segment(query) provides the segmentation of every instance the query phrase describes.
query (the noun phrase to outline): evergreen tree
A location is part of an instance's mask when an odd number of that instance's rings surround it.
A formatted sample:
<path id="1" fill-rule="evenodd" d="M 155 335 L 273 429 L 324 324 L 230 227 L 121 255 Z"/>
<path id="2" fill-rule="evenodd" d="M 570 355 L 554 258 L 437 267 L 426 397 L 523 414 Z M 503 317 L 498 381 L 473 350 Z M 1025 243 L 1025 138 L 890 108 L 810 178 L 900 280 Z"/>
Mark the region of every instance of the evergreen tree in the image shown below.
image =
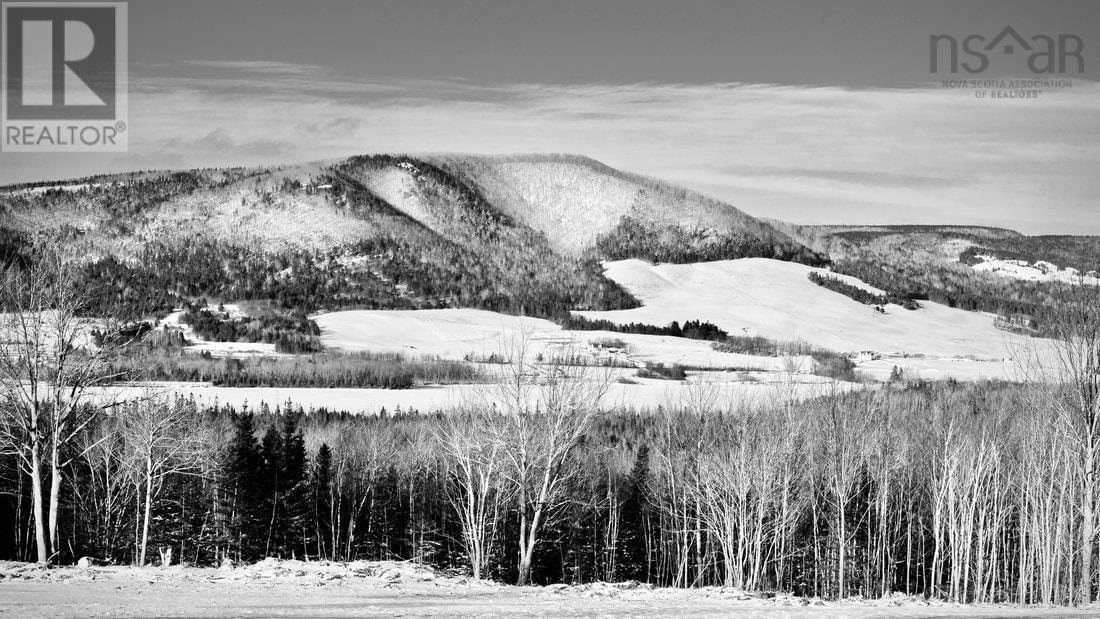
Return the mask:
<path id="1" fill-rule="evenodd" d="M 332 459 L 331 451 L 326 443 L 322 443 L 318 450 L 312 466 L 309 483 L 309 487 L 311 491 L 310 501 L 312 510 L 313 524 L 317 554 L 323 558 L 332 558 L 334 549 L 329 547 L 332 536 L 330 510 L 331 503 L 330 498 Z"/>
<path id="2" fill-rule="evenodd" d="M 262 513 L 264 481 L 262 477 L 263 460 L 255 438 L 254 416 L 250 411 L 245 411 L 235 417 L 235 432 L 229 447 L 222 479 L 224 521 L 226 525 L 226 540 L 229 552 L 239 560 L 250 560 L 255 558 L 264 550 L 257 544 L 262 544 L 264 519 Z"/>
<path id="3" fill-rule="evenodd" d="M 643 444 L 638 448 L 635 461 L 625 488 L 625 495 L 620 511 L 620 530 L 618 542 L 617 572 L 620 579 L 629 580 L 649 581 L 651 576 L 649 572 L 646 541 L 647 537 L 648 503 L 646 487 L 649 474 L 649 450 L 647 445 Z"/>
<path id="4" fill-rule="evenodd" d="M 279 547 L 281 553 L 297 557 L 300 551 L 308 555 L 306 526 L 309 509 L 309 492 L 306 470 L 306 456 L 304 439 L 298 427 L 298 413 L 288 412 L 283 417 L 283 424 L 281 442 L 282 447 L 279 465 L 279 484 L 278 492 L 282 499 L 279 523 L 280 527 L 277 538 L 280 542 Z"/>

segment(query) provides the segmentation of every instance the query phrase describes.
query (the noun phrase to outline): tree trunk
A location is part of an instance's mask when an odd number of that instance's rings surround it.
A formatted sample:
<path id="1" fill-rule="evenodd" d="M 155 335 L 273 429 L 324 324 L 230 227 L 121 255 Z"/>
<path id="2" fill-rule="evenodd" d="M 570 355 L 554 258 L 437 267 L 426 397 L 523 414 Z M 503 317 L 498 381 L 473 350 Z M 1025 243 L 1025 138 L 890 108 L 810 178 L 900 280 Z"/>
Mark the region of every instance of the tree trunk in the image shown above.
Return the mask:
<path id="1" fill-rule="evenodd" d="M 525 586 L 529 584 L 531 565 L 531 554 L 527 551 L 527 547 L 525 545 L 521 545 L 520 551 L 519 572 L 517 580 L 517 586 Z"/>
<path id="2" fill-rule="evenodd" d="M 520 484 L 519 489 L 518 504 L 520 507 L 520 540 L 518 552 L 518 565 L 517 586 L 524 586 L 528 584 L 531 566 L 531 558 L 527 551 L 528 526 L 527 511 L 527 492 L 524 484 Z"/>
<path id="3" fill-rule="evenodd" d="M 1095 451 L 1091 430 L 1086 445 L 1082 507 L 1081 546 L 1080 550 L 1081 560 L 1080 566 L 1079 599 L 1079 604 L 1089 604 L 1092 599 L 1092 553 L 1095 513 L 1094 515 Z"/>
<path id="4" fill-rule="evenodd" d="M 59 536 L 58 532 L 59 510 L 59 500 L 61 492 L 61 485 L 62 481 L 60 467 L 59 447 L 56 442 L 52 445 L 51 454 L 51 482 L 49 502 L 49 522 L 48 520 L 51 557 L 58 553 Z"/>
<path id="5" fill-rule="evenodd" d="M 37 563 L 47 563 L 49 559 L 49 553 L 47 545 L 45 510 L 41 475 L 42 464 L 37 445 L 32 450 L 31 459 L 32 469 L 30 473 L 32 482 L 33 512 L 37 550 Z"/>
<path id="6" fill-rule="evenodd" d="M 519 569 L 517 581 L 517 586 L 525 586 L 531 583 L 531 574 L 533 554 L 536 544 L 537 538 L 534 525 L 525 534 L 521 535 Z M 538 516 L 536 515 L 532 522 L 537 521 Z"/>
<path id="7" fill-rule="evenodd" d="M 144 566 L 146 563 L 146 558 L 150 528 L 153 475 L 151 456 L 146 456 L 146 474 L 145 487 L 144 510 L 142 530 L 142 536 L 139 557 L 139 566 Z"/>

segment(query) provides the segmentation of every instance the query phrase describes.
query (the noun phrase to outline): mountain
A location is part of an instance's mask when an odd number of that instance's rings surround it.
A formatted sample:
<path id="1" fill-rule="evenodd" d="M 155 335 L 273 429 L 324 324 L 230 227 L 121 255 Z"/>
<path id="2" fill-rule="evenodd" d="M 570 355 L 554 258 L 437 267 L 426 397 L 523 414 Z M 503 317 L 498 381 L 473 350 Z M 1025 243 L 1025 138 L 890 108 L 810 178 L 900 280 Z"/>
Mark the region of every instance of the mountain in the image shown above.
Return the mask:
<path id="1" fill-rule="evenodd" d="M 636 299 L 604 275 L 600 261 L 627 258 L 679 262 L 762 256 L 821 265 L 828 259 L 775 227 L 724 203 L 667 183 L 619 171 L 585 157 L 540 155 L 507 157 L 444 155 L 425 157 L 374 155 L 329 162 L 269 168 L 148 172 L 13 186 L 0 190 L 0 251 L 6 260 L 33 260 L 32 238 L 43 230 L 59 233 L 68 249 L 83 259 L 84 276 L 102 308 L 119 305 L 135 316 L 158 314 L 194 300 L 245 301 L 301 312 L 342 309 L 408 309 L 466 307 L 559 319 L 572 310 L 609 310 L 636 307 Z"/>

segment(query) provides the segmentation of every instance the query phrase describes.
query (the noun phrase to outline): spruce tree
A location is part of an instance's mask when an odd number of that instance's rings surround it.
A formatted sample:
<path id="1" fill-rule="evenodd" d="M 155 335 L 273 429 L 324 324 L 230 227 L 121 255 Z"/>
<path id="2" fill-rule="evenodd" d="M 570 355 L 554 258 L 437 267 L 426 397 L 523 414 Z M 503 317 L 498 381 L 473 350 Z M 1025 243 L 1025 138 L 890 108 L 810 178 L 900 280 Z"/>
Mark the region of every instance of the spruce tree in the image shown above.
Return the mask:
<path id="1" fill-rule="evenodd" d="M 648 502 L 646 489 L 649 472 L 649 448 L 643 443 L 638 449 L 633 467 L 626 485 L 624 498 L 620 511 L 620 529 L 618 547 L 617 571 L 621 579 L 628 580 L 649 581 L 646 541 L 647 536 Z"/>
<path id="2" fill-rule="evenodd" d="M 229 446 L 222 480 L 224 520 L 226 524 L 226 540 L 232 553 L 239 560 L 252 560 L 263 550 L 256 547 L 263 542 L 263 522 L 262 505 L 263 501 L 262 458 L 255 439 L 254 416 L 249 410 L 234 417 L 234 436 Z"/>
<path id="3" fill-rule="evenodd" d="M 332 456 L 331 451 L 326 443 L 322 443 L 318 450 L 312 466 L 309 483 L 314 532 L 316 537 L 315 542 L 318 555 L 323 558 L 334 558 L 334 549 L 329 547 L 332 539 L 330 508 L 331 504 L 330 499 Z"/>

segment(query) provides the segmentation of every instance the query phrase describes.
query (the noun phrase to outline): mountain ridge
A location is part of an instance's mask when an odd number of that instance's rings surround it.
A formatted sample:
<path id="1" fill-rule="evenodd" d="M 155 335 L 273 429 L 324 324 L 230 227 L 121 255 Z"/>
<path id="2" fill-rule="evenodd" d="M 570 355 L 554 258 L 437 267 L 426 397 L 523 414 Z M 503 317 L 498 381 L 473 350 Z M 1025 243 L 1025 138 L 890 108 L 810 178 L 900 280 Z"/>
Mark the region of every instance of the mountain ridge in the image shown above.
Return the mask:
<path id="1" fill-rule="evenodd" d="M 638 302 L 602 274 L 601 259 L 658 255 L 667 259 L 775 257 L 821 263 L 827 261 L 783 233 L 729 205 L 673 185 L 615 170 L 593 159 L 571 155 L 459 156 L 362 155 L 333 161 L 270 167 L 147 172 L 8 186 L 0 197 L 0 227 L 5 260 L 32 260 L 31 237 L 50 230 L 83 262 L 90 287 L 104 305 L 127 303 L 133 312 L 161 312 L 196 298 L 263 300 L 304 311 L 358 308 L 395 309 L 466 307 L 558 318 L 575 309 L 605 310 L 632 307 Z M 500 197 L 504 187 L 490 182 L 495 165 L 503 165 L 523 203 Z M 603 213 L 598 225 L 580 216 Z"/>

